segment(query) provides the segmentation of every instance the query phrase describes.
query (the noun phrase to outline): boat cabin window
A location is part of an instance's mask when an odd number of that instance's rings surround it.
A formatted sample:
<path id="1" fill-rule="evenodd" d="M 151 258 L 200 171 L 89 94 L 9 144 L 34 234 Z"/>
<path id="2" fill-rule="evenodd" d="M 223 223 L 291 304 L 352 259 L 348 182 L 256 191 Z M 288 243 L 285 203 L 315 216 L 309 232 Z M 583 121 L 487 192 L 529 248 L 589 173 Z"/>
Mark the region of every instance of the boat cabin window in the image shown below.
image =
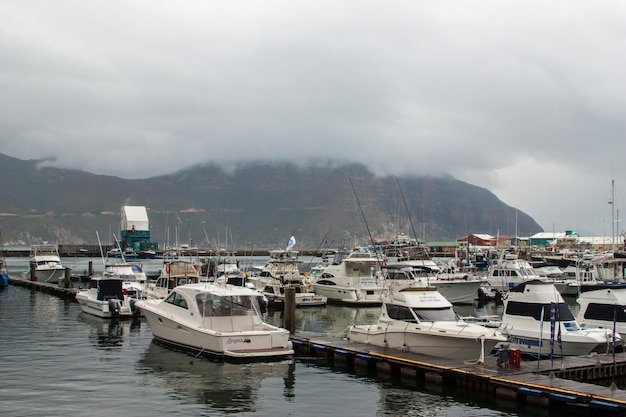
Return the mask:
<path id="1" fill-rule="evenodd" d="M 386 277 L 384 278 L 391 280 L 408 280 L 412 278 L 404 271 L 395 271 L 387 270 L 386 273 Z"/>
<path id="2" fill-rule="evenodd" d="M 413 308 L 413 311 L 420 321 L 456 321 L 457 317 L 454 311 L 451 307 L 445 307 L 441 308 L 429 308 L 427 309 Z"/>
<path id="3" fill-rule="evenodd" d="M 584 319 L 591 319 L 607 321 L 613 322 L 615 316 L 616 322 L 622 323 L 626 322 L 626 306 L 616 305 L 599 304 L 595 303 L 590 303 L 584 313 Z"/>
<path id="4" fill-rule="evenodd" d="M 242 316 L 251 315 L 254 310 L 259 311 L 258 304 L 255 306 L 256 301 L 253 297 L 245 296 L 220 296 L 212 294 L 198 294 L 196 297 L 196 301 L 200 312 L 202 316 L 207 317 L 232 316 Z"/>
<path id="5" fill-rule="evenodd" d="M 505 313 L 511 315 L 524 316 L 531 317 L 538 321 L 541 321 L 542 309 L 543 311 L 543 318 L 544 322 L 550 322 L 551 306 L 546 304 L 520 302 L 508 301 Z M 574 319 L 573 315 L 566 303 L 559 303 L 555 311 L 555 321 L 573 321 Z"/>
<path id="6" fill-rule="evenodd" d="M 188 309 L 187 301 L 185 299 L 182 295 L 176 292 L 172 292 L 165 300 L 164 302 L 180 307 L 186 309 Z"/>
<path id="7" fill-rule="evenodd" d="M 399 320 L 414 323 L 418 322 L 413 315 L 408 307 L 403 306 L 399 306 L 388 304 L 387 307 L 387 312 L 390 318 L 395 320 Z"/>

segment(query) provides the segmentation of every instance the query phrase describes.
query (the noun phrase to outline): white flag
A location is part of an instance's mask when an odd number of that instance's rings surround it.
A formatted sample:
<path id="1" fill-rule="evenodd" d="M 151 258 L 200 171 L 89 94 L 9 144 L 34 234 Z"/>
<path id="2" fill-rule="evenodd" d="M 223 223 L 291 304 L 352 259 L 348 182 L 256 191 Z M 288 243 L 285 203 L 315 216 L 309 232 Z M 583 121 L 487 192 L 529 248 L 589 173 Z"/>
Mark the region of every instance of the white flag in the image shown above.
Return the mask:
<path id="1" fill-rule="evenodd" d="M 289 240 L 288 245 L 286 249 L 287 250 L 288 250 L 292 249 L 295 245 L 296 244 L 296 240 L 294 236 L 290 236 L 292 237 Z"/>

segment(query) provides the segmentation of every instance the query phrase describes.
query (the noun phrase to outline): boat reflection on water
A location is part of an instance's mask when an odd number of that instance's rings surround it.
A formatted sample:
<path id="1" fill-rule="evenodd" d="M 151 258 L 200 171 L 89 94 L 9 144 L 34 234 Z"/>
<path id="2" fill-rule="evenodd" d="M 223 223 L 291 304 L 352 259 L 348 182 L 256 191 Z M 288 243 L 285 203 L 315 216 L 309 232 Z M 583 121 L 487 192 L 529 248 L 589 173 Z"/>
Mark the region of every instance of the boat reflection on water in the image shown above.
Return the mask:
<path id="1" fill-rule="evenodd" d="M 206 404 L 213 411 L 238 413 L 255 411 L 257 402 L 261 399 L 260 389 L 263 381 L 282 379 L 284 400 L 294 397 L 295 373 L 295 361 L 291 359 L 274 362 L 253 362 L 241 364 L 201 358 L 185 353 L 171 350 L 152 341 L 141 359 L 136 363 L 137 373 L 148 373 L 159 377 L 181 403 L 190 404 Z"/>
<path id="2" fill-rule="evenodd" d="M 79 314 L 79 320 L 89 325 L 88 330 L 88 337 L 94 347 L 104 349 L 119 348 L 128 340 L 131 333 L 138 332 L 142 325 L 146 322 L 139 318 L 126 319 L 122 320 L 118 319 L 104 319 L 82 312 Z"/>

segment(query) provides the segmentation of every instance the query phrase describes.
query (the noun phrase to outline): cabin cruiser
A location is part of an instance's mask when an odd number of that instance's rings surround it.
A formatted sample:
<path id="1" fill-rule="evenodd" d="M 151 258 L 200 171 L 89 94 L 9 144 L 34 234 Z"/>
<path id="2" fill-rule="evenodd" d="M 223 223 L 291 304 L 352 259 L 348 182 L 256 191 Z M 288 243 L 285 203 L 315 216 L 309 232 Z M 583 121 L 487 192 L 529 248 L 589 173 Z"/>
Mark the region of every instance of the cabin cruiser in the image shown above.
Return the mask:
<path id="1" fill-rule="evenodd" d="M 500 329 L 508 338 L 508 348 L 518 348 L 523 355 L 538 357 L 553 356 L 573 356 L 586 355 L 593 352 L 602 353 L 609 352 L 620 345 L 622 341 L 618 334 L 614 340 L 611 331 L 607 329 L 589 328 L 580 326 L 565 301 L 552 282 L 535 280 L 522 283 L 510 289 L 503 298 L 504 306 Z"/>
<path id="2" fill-rule="evenodd" d="M 414 274 L 417 278 L 424 278 L 428 284 L 436 288 L 447 300 L 453 304 L 471 304 L 478 298 L 479 292 L 479 288 L 487 282 L 486 278 L 479 277 L 476 273 L 476 268 L 471 268 L 467 267 L 461 271 L 456 265 L 450 265 L 443 270 L 435 261 L 431 259 L 427 247 L 416 245 L 402 247 L 394 251 L 389 250 L 385 252 L 389 262 L 412 267 Z"/>
<path id="3" fill-rule="evenodd" d="M 626 284 L 598 284 L 587 286 L 581 286 L 581 292 L 576 301 L 580 307 L 578 314 L 576 318 L 581 325 L 586 326 L 614 330 L 622 336 L 622 338 L 626 337 Z"/>
<path id="4" fill-rule="evenodd" d="M 203 283 L 176 286 L 165 299 L 150 299 L 139 301 L 137 305 L 143 313 L 150 325 L 155 340 L 171 347 L 201 354 L 235 360 L 276 359 L 288 357 L 294 353 L 289 337 L 289 331 L 263 322 L 257 299 L 260 293 L 249 288 L 211 283 Z"/>
<path id="5" fill-rule="evenodd" d="M 474 274 L 466 273 L 447 272 L 441 271 L 438 265 L 432 261 L 421 261 L 406 261 L 400 262 L 400 265 L 409 266 L 412 268 L 416 278 L 423 279 L 430 285 L 436 288 L 441 295 L 453 304 L 472 304 L 478 297 L 480 287 L 487 284 L 487 280 Z"/>
<path id="6" fill-rule="evenodd" d="M 488 284 L 492 291 L 504 293 L 520 283 L 533 280 L 543 280 L 542 278 L 527 260 L 519 258 L 517 254 L 507 251 L 502 251 L 497 262 L 491 263 L 488 269 L 487 278 Z"/>
<path id="7" fill-rule="evenodd" d="M 79 290 L 76 294 L 76 300 L 80 304 L 82 312 L 104 318 L 126 318 L 140 315 L 140 311 L 136 307 L 136 302 L 143 296 L 140 292 L 134 289 L 125 288 L 123 279 L 116 277 L 95 276 L 90 279 L 89 288 Z"/>
<path id="8" fill-rule="evenodd" d="M 29 261 L 30 266 L 35 268 L 35 271 L 29 270 L 26 274 L 33 276 L 35 280 L 45 282 L 56 283 L 65 276 L 65 268 L 61 261 L 57 245 L 45 244 L 33 245 L 30 252 Z"/>
<path id="9" fill-rule="evenodd" d="M 347 337 L 350 341 L 397 349 L 422 354 L 462 361 L 484 362 L 485 353 L 489 354 L 500 343 L 506 342 L 506 338 L 495 329 L 464 321 L 455 314 L 453 307 L 433 286 L 411 286 L 385 292 L 380 316 L 376 324 L 368 325 L 354 325 L 349 327 Z"/>
<path id="10" fill-rule="evenodd" d="M 381 305 L 381 298 L 382 284 L 380 274 L 381 259 L 367 248 L 358 248 L 351 251 L 338 251 L 332 263 L 325 267 L 315 280 L 310 281 L 315 294 L 327 297 L 329 302 L 333 301 L 351 305 Z"/>

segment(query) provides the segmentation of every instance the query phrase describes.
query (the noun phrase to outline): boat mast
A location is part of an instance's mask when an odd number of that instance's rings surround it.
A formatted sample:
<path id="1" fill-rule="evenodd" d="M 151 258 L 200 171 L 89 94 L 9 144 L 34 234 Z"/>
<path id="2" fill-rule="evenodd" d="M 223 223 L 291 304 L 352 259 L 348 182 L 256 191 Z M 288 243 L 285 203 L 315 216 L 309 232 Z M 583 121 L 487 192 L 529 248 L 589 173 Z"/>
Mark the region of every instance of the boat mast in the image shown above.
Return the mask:
<path id="1" fill-rule="evenodd" d="M 616 223 L 615 219 L 614 196 L 614 181 L 615 183 L 614 177 L 611 181 L 611 194 L 608 203 L 611 207 L 611 249 L 614 254 L 615 251 L 615 223 Z"/>

